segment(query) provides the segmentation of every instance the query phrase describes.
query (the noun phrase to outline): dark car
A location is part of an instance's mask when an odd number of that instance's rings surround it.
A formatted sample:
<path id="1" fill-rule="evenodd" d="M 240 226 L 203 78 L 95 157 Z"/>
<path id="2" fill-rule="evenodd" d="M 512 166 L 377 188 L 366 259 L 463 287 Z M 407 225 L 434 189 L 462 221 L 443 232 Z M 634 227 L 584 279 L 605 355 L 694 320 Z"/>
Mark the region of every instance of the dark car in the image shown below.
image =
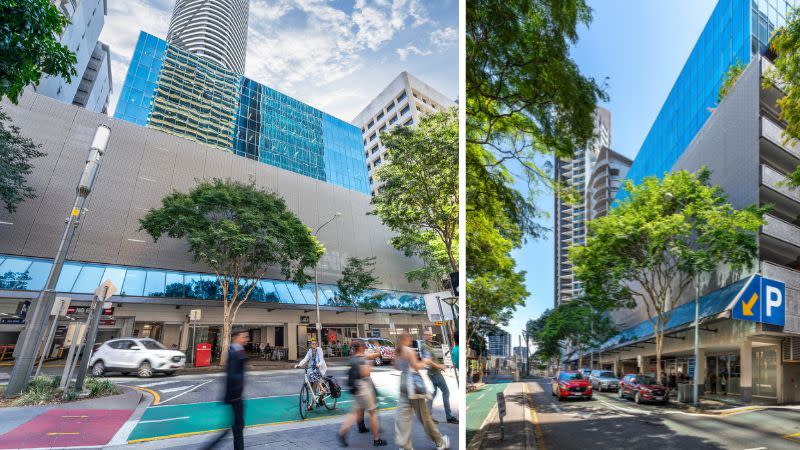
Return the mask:
<path id="1" fill-rule="evenodd" d="M 551 391 L 552 395 L 557 396 L 560 401 L 566 398 L 576 398 L 591 399 L 593 394 L 592 387 L 588 380 L 581 371 L 562 371 L 554 378 L 551 384 Z"/>
<path id="2" fill-rule="evenodd" d="M 593 388 L 601 392 L 605 390 L 617 390 L 619 386 L 619 380 L 615 374 L 611 371 L 605 370 L 592 370 L 589 380 Z"/>
<path id="3" fill-rule="evenodd" d="M 618 392 L 619 398 L 632 398 L 636 403 L 651 402 L 669 402 L 669 392 L 666 387 L 656 382 L 654 377 L 646 375 L 628 374 L 620 380 Z"/>

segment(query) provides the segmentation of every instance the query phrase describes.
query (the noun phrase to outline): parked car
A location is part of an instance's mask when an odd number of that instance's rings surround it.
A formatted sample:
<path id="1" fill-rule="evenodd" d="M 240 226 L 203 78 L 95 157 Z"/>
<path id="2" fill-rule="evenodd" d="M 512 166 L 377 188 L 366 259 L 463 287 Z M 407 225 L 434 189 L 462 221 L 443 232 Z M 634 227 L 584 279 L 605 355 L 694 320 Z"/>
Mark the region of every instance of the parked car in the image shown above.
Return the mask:
<path id="1" fill-rule="evenodd" d="M 168 349 L 157 341 L 149 338 L 118 338 L 103 343 L 92 355 L 89 361 L 89 365 L 93 376 L 102 376 L 108 372 L 120 372 L 125 375 L 135 372 L 141 377 L 149 377 L 157 373 L 164 373 L 171 376 L 185 367 L 186 357 L 183 352 Z"/>
<path id="2" fill-rule="evenodd" d="M 557 396 L 560 401 L 566 398 L 578 398 L 591 399 L 593 394 L 592 386 L 582 372 L 578 371 L 560 371 L 551 384 L 551 391 L 552 395 Z"/>
<path id="3" fill-rule="evenodd" d="M 593 388 L 601 392 L 605 390 L 618 390 L 619 386 L 619 380 L 612 371 L 604 370 L 592 370 L 589 380 Z"/>
<path id="4" fill-rule="evenodd" d="M 357 340 L 364 342 L 366 346 L 366 353 L 371 354 L 374 352 L 379 352 L 381 356 L 379 358 L 375 358 L 375 365 L 378 366 L 392 362 L 394 358 L 395 348 L 394 343 L 386 339 L 380 338 L 355 338 L 350 342 Z"/>
<path id="5" fill-rule="evenodd" d="M 636 403 L 651 402 L 669 402 L 669 392 L 666 387 L 656 382 L 656 378 L 648 375 L 630 374 L 626 374 L 622 379 L 619 384 L 618 394 L 619 398 L 632 398 Z"/>

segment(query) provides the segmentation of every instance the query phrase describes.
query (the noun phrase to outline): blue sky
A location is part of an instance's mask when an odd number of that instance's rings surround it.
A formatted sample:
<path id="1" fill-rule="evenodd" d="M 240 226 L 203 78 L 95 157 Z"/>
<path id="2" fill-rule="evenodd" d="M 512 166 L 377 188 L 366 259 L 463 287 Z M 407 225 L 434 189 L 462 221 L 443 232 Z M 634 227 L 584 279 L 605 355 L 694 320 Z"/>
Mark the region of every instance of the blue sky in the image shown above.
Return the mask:
<path id="1" fill-rule="evenodd" d="M 250 0 L 250 12 L 247 61 L 245 75 L 347 121 L 351 120 L 390 82 L 403 70 L 407 70 L 454 100 L 458 92 L 458 0 L 319 0 Z M 139 31 L 143 30 L 162 38 L 166 36 L 174 0 L 124 0 L 108 2 L 108 12 L 100 39 L 111 46 L 113 88 L 110 109 L 114 111 Z"/>
<path id="2" fill-rule="evenodd" d="M 651 126 L 715 5 L 717 0 L 588 0 L 594 11 L 594 18 L 591 27 L 579 29 L 579 40 L 570 53 L 584 74 L 602 82 L 607 77 L 609 101 L 603 104 L 612 113 L 612 149 L 633 159 Z M 519 268 L 527 271 L 526 283 L 531 294 L 524 308 L 519 309 L 506 329 L 516 337 L 528 319 L 537 317 L 544 311 L 553 306 L 554 291 L 553 270 L 553 235 L 551 230 L 545 238 L 530 243 L 513 253 Z M 541 222 L 552 230 L 553 195 L 548 192 L 541 192 L 536 202 L 540 209 L 551 214 Z"/>

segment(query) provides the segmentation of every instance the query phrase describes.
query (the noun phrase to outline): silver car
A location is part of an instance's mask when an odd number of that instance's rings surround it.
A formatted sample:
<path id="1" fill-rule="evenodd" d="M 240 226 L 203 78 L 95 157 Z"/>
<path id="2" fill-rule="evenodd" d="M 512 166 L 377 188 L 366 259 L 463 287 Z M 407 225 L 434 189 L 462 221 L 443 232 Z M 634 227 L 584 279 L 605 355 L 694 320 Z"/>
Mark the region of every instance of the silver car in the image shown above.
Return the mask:
<path id="1" fill-rule="evenodd" d="M 619 389 L 619 380 L 612 371 L 604 370 L 592 370 L 590 375 L 589 380 L 593 388 L 601 392 L 605 390 L 613 390 L 615 391 Z"/>
<path id="2" fill-rule="evenodd" d="M 149 377 L 157 373 L 163 373 L 167 375 L 172 375 L 177 371 L 185 367 L 186 358 L 184 353 L 176 350 L 169 350 L 157 341 L 147 338 L 121 338 L 108 341 L 92 353 L 89 364 L 92 375 L 96 377 L 101 376 L 108 372 L 117 371 L 125 375 L 135 371 L 140 377 Z"/>

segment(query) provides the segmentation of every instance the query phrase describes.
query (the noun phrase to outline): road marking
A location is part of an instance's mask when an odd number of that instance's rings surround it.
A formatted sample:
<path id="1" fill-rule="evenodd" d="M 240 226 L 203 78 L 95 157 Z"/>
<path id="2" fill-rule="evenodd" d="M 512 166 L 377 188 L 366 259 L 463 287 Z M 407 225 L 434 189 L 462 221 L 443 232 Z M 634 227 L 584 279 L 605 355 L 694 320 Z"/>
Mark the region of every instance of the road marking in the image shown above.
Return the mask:
<path id="1" fill-rule="evenodd" d="M 546 450 L 543 434 L 538 416 L 533 400 L 533 395 L 531 394 L 528 398 L 528 392 L 527 383 L 525 383 L 524 387 L 526 394 L 526 398 L 529 402 L 529 406 L 531 411 L 531 416 L 534 426 L 535 444 L 534 448 L 539 448 L 542 450 Z"/>
<path id="2" fill-rule="evenodd" d="M 159 389 L 160 393 L 165 393 L 176 392 L 192 388 L 196 386 L 197 385 L 188 385 L 186 386 L 182 386 L 174 388 L 164 389 Z"/>
<path id="3" fill-rule="evenodd" d="M 800 443 L 800 433 L 794 433 L 796 434 L 792 434 L 783 436 L 783 438 L 791 441 Z"/>
<path id="4" fill-rule="evenodd" d="M 181 393 L 161 402 L 161 404 L 165 403 L 179 397 L 188 393 L 211 382 L 215 380 L 209 380 Z M 166 392 L 168 391 L 164 391 L 162 392 Z"/>
<path id="5" fill-rule="evenodd" d="M 87 418 L 90 416 L 86 415 L 67 415 L 63 416 L 60 417 L 64 418 Z"/>
<path id="6" fill-rule="evenodd" d="M 48 436 L 67 435 L 78 435 L 81 433 L 77 432 L 48 432 L 47 434 Z"/>
<path id="7" fill-rule="evenodd" d="M 745 449 L 746 450 L 767 450 L 767 447 L 759 447 L 755 448 Z"/>
<path id="8" fill-rule="evenodd" d="M 141 423 L 154 423 L 171 421 L 178 420 L 183 420 L 191 418 L 188 416 L 184 416 L 182 417 L 169 418 L 161 419 L 145 420 L 138 422 Z"/>
<path id="9" fill-rule="evenodd" d="M 181 382 L 185 381 L 186 380 L 178 379 L 173 379 L 171 380 L 163 381 L 145 384 L 137 385 L 140 387 L 148 388 L 156 386 Z"/>
<path id="10" fill-rule="evenodd" d="M 155 391 L 147 388 L 136 386 L 130 386 L 134 389 L 136 389 L 142 391 L 147 392 L 153 396 L 153 404 L 151 405 L 155 406 L 159 404 L 160 402 L 160 395 Z"/>

